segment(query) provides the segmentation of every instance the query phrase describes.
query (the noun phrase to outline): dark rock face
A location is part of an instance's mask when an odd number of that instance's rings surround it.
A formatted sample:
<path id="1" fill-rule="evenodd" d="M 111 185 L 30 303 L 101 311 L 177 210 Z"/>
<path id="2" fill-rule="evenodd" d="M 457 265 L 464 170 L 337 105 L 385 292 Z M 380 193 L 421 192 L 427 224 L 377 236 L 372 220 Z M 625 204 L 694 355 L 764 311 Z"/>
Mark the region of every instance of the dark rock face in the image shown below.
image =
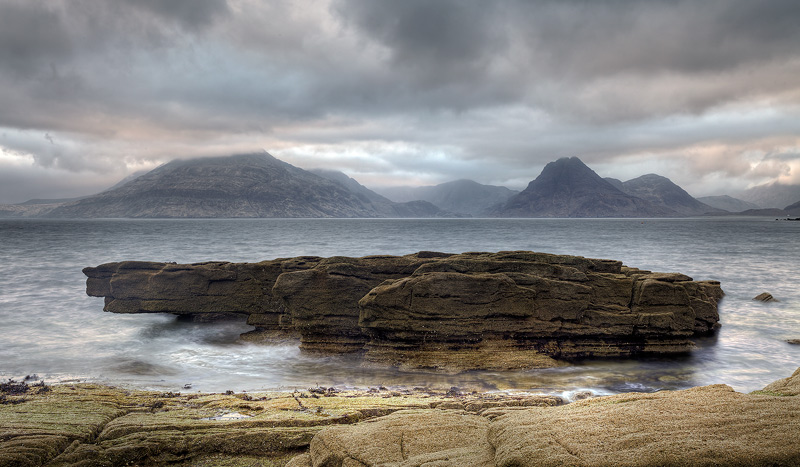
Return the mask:
<path id="1" fill-rule="evenodd" d="M 678 273 L 654 273 L 624 266 L 617 261 L 519 251 L 515 252 L 450 254 L 423 252 L 405 256 L 331 257 L 302 257 L 241 264 L 216 262 L 187 265 L 138 262 L 112 263 L 86 269 L 88 295 L 106 297 L 105 311 L 124 313 L 161 312 L 179 314 L 235 313 L 248 315 L 248 323 L 261 330 L 298 332 L 303 349 L 320 352 L 365 351 L 365 360 L 406 367 L 430 367 L 453 371 L 476 368 L 499 369 L 557 366 L 566 360 L 587 357 L 616 357 L 640 354 L 685 352 L 692 348 L 691 336 L 709 333 L 719 328 L 717 305 L 723 294 L 717 281 L 697 281 Z"/>
<path id="2" fill-rule="evenodd" d="M 105 297 L 105 311 L 120 313 L 170 313 L 178 315 L 239 314 L 247 316 L 249 324 L 262 329 L 291 328 L 291 320 L 285 316 L 283 302 L 272 294 L 272 287 L 280 274 L 314 267 L 321 258 L 315 257 L 298 257 L 289 259 L 278 259 L 256 263 L 239 263 L 213 262 L 190 264 L 178 264 L 131 261 L 104 264 L 94 268 L 85 268 L 88 295 Z"/>
<path id="3" fill-rule="evenodd" d="M 504 205 L 493 212 L 495 217 L 566 217 L 570 218 L 593 217 L 663 217 L 678 216 L 677 212 L 669 208 L 656 205 L 635 196 L 625 193 L 598 175 L 575 156 L 549 163 L 538 177 L 530 183 L 524 191 L 513 197 Z"/>
<path id="4" fill-rule="evenodd" d="M 44 216 L 63 218 L 90 218 L 101 217 L 124 218 L 231 218 L 288 217 L 432 217 L 442 214 L 433 205 L 399 206 L 396 211 L 391 204 L 377 203 L 352 191 L 338 182 L 324 178 L 281 161 L 266 153 L 172 161 L 119 187 L 81 200 L 56 207 Z"/>

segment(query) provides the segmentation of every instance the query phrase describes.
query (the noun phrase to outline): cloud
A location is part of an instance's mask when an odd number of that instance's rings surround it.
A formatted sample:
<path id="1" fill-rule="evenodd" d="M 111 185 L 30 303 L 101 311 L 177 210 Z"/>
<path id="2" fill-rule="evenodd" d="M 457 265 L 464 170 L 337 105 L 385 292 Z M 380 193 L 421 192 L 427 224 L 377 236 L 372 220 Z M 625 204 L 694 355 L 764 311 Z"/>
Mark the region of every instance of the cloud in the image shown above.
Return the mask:
<path id="1" fill-rule="evenodd" d="M 144 9 L 162 18 L 176 22 L 190 29 L 195 29 L 210 25 L 217 19 L 225 16 L 230 13 L 228 5 L 226 0 L 171 0 L 167 1 L 153 0 L 124 0 L 124 2 L 132 6 Z"/>
<path id="2" fill-rule="evenodd" d="M 794 1 L 709 0 L 704 2 L 668 0 L 642 2 L 561 0 L 481 2 L 474 0 L 421 1 L 311 0 L 296 1 L 210 0 L 157 2 L 152 0 L 8 0 L 0 8 L 0 128 L 20 134 L 1 146 L 33 156 L 33 165 L 43 170 L 104 173 L 151 166 L 176 157 L 229 153 L 261 147 L 299 162 L 316 162 L 393 183 L 471 178 L 487 183 L 517 183 L 534 178 L 548 161 L 572 155 L 622 176 L 650 163 L 688 186 L 704 188 L 710 179 L 739 186 L 770 177 L 792 177 L 800 155 L 781 148 L 798 146 L 800 109 L 800 28 L 796 27 L 800 4 Z M 783 164 L 753 162 L 753 153 L 769 159 L 778 153 Z"/>

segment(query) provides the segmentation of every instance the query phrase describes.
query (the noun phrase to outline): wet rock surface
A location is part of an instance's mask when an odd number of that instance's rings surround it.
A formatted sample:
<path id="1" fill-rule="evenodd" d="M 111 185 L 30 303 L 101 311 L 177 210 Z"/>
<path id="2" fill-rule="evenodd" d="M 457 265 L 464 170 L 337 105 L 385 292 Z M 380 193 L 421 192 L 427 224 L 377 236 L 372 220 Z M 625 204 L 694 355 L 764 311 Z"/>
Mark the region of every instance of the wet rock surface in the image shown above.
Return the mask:
<path id="1" fill-rule="evenodd" d="M 454 254 L 423 252 L 403 256 L 331 257 L 295 257 L 252 263 L 211 262 L 192 264 L 177 264 L 127 261 L 86 268 L 88 295 L 105 297 L 105 310 L 120 313 L 164 313 L 218 316 L 241 313 L 264 336 L 276 339 L 276 332 L 299 335 L 302 349 L 325 353 L 363 352 L 365 361 L 411 368 L 433 368 L 446 371 L 551 367 L 580 358 L 687 352 L 693 347 L 692 336 L 711 333 L 719 327 L 717 305 L 723 294 L 718 281 L 696 281 L 680 273 L 657 273 L 624 266 L 618 261 L 520 251 Z"/>

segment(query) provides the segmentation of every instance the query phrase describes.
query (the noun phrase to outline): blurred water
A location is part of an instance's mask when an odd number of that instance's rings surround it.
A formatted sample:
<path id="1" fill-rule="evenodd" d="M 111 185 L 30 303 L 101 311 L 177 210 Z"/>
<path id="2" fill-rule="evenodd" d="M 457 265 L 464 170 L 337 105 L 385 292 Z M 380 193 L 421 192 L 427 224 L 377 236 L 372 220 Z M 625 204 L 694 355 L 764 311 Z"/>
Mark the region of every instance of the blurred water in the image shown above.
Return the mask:
<path id="1" fill-rule="evenodd" d="M 752 391 L 793 372 L 800 364 L 800 346 L 786 344 L 785 339 L 800 338 L 799 239 L 800 223 L 748 218 L 705 218 L 697 219 L 432 219 L 418 220 L 364 219 L 105 220 L 0 220 L 0 379 L 36 374 L 50 380 L 76 379 L 178 391 L 185 383 L 200 391 L 275 389 L 316 385 L 358 386 L 395 385 L 475 388 L 485 390 L 517 390 L 572 391 L 588 388 L 601 392 L 670 389 L 724 382 L 741 391 Z M 363 368 L 349 357 L 309 358 L 294 347 L 257 345 L 240 342 L 236 337 L 250 328 L 243 323 L 191 323 L 160 315 L 119 315 L 102 312 L 102 299 L 85 296 L 83 267 L 124 260 L 195 262 L 213 260 L 252 261 L 300 255 L 334 255 L 405 254 L 423 250 L 455 252 L 515 250 L 519 249 L 622 260 L 626 265 L 663 272 L 678 271 L 699 279 L 720 279 L 727 295 L 719 308 L 723 327 L 717 336 L 698 340 L 698 349 L 688 357 L 587 362 L 568 368 L 501 373 L 476 372 L 454 375 Z M 752 296 L 767 290 L 782 301 L 768 304 L 752 302 Z"/>

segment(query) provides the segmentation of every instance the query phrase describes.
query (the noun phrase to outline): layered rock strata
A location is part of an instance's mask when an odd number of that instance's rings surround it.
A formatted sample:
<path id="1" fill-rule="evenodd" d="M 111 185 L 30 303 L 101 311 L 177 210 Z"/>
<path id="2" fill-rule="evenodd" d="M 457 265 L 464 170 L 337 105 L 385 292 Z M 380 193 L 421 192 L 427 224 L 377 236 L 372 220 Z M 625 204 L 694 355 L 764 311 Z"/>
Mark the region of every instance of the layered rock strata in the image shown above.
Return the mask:
<path id="1" fill-rule="evenodd" d="M 710 333 L 719 328 L 717 304 L 723 294 L 718 281 L 696 281 L 679 273 L 656 273 L 627 267 L 618 261 L 520 251 L 453 254 L 425 252 L 402 256 L 332 257 L 300 257 L 252 263 L 213 262 L 190 264 L 139 262 L 110 263 L 86 269 L 88 295 L 106 297 L 105 310 L 120 313 L 145 313 L 158 312 L 189 315 L 247 314 L 249 323 L 262 331 L 297 332 L 305 350 L 330 353 L 364 351 L 366 360 L 408 367 L 430 367 L 456 371 L 475 368 L 500 369 L 556 366 L 561 361 L 587 357 L 616 357 L 650 353 L 686 352 L 692 347 L 691 336 Z"/>

